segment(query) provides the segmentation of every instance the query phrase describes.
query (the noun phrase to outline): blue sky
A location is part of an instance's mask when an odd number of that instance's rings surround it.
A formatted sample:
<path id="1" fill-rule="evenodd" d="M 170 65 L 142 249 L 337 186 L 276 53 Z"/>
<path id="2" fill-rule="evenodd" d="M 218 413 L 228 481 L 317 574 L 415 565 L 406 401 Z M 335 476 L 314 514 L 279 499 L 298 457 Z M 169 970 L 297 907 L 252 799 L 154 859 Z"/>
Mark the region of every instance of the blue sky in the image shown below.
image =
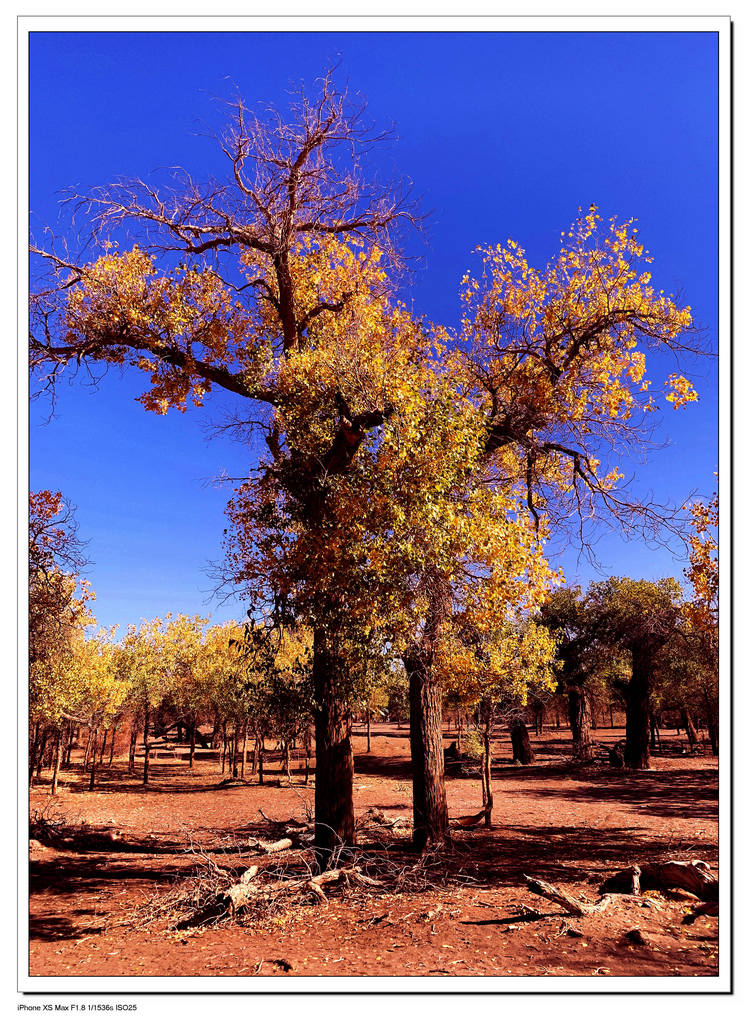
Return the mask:
<path id="1" fill-rule="evenodd" d="M 66 228 L 59 209 L 60 190 L 72 185 L 91 186 L 176 165 L 186 166 L 197 180 L 224 172 L 222 155 L 208 135 L 226 120 L 220 102 L 239 90 L 253 108 L 269 101 L 282 106 L 291 82 L 312 80 L 331 63 L 339 63 L 338 78 L 366 96 L 370 118 L 379 126 L 394 128 L 396 138 L 376 155 L 375 169 L 384 177 L 410 178 L 423 210 L 430 211 L 423 233 L 406 239 L 413 275 L 407 291 L 415 311 L 451 326 L 458 318 L 458 283 L 476 245 L 514 238 L 525 247 L 532 262 L 544 264 L 579 208 L 596 202 L 602 215 L 637 216 L 643 242 L 653 255 L 654 286 L 680 294 L 717 348 L 717 35 L 706 33 L 32 33 L 30 41 L 31 230 Z M 49 408 L 37 403 L 31 409 L 31 488 L 60 489 L 77 507 L 101 624 L 133 622 L 172 610 L 224 618 L 244 615 L 241 606 L 206 603 L 212 589 L 205 565 L 219 559 L 228 489 L 210 483 L 222 471 L 243 476 L 254 455 L 226 439 L 209 439 L 207 425 L 232 404 L 221 394 L 211 396 L 204 410 L 157 417 L 133 401 L 142 388 L 137 373 L 110 371 L 96 390 L 76 382 L 60 387 L 55 418 L 47 423 Z M 665 409 L 656 437 L 670 444 L 636 468 L 634 490 L 664 501 L 682 502 L 692 489 L 710 493 L 717 464 L 717 364 L 712 359 L 692 370 L 701 402 L 677 413 Z M 560 560 L 571 582 L 612 574 L 654 578 L 682 573 L 682 559 L 610 536 L 597 545 L 604 572 L 595 571 L 567 547 Z"/>

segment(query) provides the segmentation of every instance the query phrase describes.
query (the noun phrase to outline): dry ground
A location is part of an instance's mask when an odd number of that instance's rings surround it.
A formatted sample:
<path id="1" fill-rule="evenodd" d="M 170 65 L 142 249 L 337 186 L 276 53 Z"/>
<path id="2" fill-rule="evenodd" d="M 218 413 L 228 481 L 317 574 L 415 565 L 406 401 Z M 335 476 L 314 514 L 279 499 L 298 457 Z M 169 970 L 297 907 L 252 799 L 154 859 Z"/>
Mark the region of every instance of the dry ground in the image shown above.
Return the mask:
<path id="1" fill-rule="evenodd" d="M 280 784 L 277 770 L 260 786 L 219 789 L 220 764 L 198 761 L 193 773 L 172 757 L 155 759 L 149 788 L 127 775 L 124 757 L 101 771 L 97 791 L 89 793 L 79 769 L 66 773 L 54 810 L 66 817 L 71 835 L 86 826 L 84 838 L 72 845 L 34 845 L 30 867 L 30 974 L 38 976 L 240 976 L 272 975 L 353 976 L 712 975 L 718 970 L 717 918 L 703 916 L 690 926 L 682 923 L 689 900 L 676 894 L 632 902 L 578 921 L 527 891 L 521 880 L 523 871 L 591 899 L 607 875 L 634 862 L 674 858 L 702 858 L 717 868 L 717 762 L 712 756 L 683 756 L 674 733 L 663 732 L 664 753 L 655 756 L 649 772 L 623 773 L 601 763 L 585 768 L 569 767 L 570 733 L 549 729 L 535 741 L 537 763 L 525 768 L 511 765 L 507 741 L 496 742 L 494 828 L 455 833 L 456 844 L 447 862 L 430 866 L 426 890 L 398 892 L 329 888 L 329 902 L 285 910 L 270 919 L 177 931 L 160 920 L 143 929 L 133 926 L 132 910 L 142 915 L 179 879 L 193 873 L 197 860 L 188 845 L 203 847 L 223 867 L 251 863 L 255 856 L 230 854 L 246 836 L 280 837 L 288 817 L 303 818 L 314 804 L 312 786 Z M 374 805 L 393 818 L 411 816 L 407 731 L 388 724 L 375 728 L 371 754 L 365 754 L 365 738 L 356 735 L 355 811 L 362 815 Z M 446 784 L 451 815 L 472 813 L 480 807 L 480 782 L 451 774 Z M 415 862 L 405 836 L 389 835 L 386 857 L 403 868 Z M 48 784 L 32 787 L 31 810 L 48 803 Z M 621 729 L 598 729 L 594 738 L 609 745 L 622 736 Z M 625 934 L 640 928 L 645 945 L 632 944 Z"/>

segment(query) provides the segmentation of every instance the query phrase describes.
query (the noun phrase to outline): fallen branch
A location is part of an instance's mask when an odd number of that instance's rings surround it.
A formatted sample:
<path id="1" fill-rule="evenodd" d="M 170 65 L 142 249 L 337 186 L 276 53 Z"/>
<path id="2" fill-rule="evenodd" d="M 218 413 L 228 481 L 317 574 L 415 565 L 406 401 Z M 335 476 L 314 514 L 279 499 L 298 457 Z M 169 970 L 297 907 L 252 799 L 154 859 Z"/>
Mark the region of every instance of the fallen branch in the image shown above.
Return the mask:
<path id="1" fill-rule="evenodd" d="M 242 877 L 238 883 L 225 891 L 224 900 L 234 915 L 256 900 L 268 899 L 284 894 L 308 890 L 324 900 L 328 899 L 323 892 L 323 886 L 340 880 L 353 881 L 363 885 L 376 887 L 383 886 L 384 882 L 369 877 L 354 868 L 342 868 L 329 870 L 314 876 L 287 879 L 261 884 L 254 882 L 255 871 L 250 868 Z"/>
<path id="2" fill-rule="evenodd" d="M 371 818 L 374 822 L 383 827 L 390 828 L 394 828 L 404 820 L 401 816 L 393 819 L 386 816 L 382 811 L 375 807 L 368 811 L 366 816 Z"/>
<path id="3" fill-rule="evenodd" d="M 718 880 L 711 872 L 708 863 L 695 860 L 690 862 L 680 861 L 670 861 L 662 863 L 648 863 L 640 866 L 634 865 L 618 873 L 601 885 L 599 893 L 631 893 L 636 894 L 649 890 L 667 891 L 674 889 L 681 889 L 694 895 L 707 902 L 716 902 L 718 898 Z"/>
<path id="4" fill-rule="evenodd" d="M 476 814 L 459 817 L 455 819 L 450 819 L 450 823 L 455 827 L 462 829 L 470 829 L 476 827 L 484 818 L 486 814 L 486 809 L 485 807 Z"/>
<path id="5" fill-rule="evenodd" d="M 574 917 L 582 917 L 604 909 L 610 904 L 612 896 L 605 896 L 596 903 L 577 899 L 566 894 L 556 887 L 540 880 L 524 874 L 523 878 L 531 892 L 559 905 Z"/>

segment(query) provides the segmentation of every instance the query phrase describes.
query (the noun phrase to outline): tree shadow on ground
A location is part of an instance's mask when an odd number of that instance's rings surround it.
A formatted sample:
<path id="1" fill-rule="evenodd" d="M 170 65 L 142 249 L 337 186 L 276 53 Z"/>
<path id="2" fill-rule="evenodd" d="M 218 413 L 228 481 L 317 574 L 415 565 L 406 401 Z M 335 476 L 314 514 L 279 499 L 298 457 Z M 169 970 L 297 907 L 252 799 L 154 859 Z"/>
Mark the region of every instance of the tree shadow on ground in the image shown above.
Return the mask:
<path id="1" fill-rule="evenodd" d="M 581 784 L 574 788 L 534 787 L 521 791 L 550 799 L 562 797 L 573 801 L 617 803 L 634 807 L 637 812 L 665 818 L 716 818 L 718 814 L 718 774 L 716 769 L 663 769 L 656 772 L 599 772 L 587 775 L 580 773 L 577 777 Z"/>

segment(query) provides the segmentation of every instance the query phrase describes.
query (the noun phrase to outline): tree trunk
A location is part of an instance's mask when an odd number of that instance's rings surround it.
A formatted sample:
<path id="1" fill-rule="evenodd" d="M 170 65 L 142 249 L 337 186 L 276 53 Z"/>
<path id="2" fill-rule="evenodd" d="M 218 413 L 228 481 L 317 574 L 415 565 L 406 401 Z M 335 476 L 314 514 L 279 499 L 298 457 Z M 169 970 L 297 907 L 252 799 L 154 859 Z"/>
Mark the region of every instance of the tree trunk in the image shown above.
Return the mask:
<path id="1" fill-rule="evenodd" d="M 29 759 L 29 782 L 32 782 L 36 763 L 37 753 L 39 743 L 40 729 L 39 723 L 37 722 L 34 728 L 34 735 L 30 746 Z"/>
<path id="2" fill-rule="evenodd" d="M 243 780 L 245 776 L 246 756 L 247 732 L 247 720 L 244 718 L 242 725 L 242 738 L 241 761 L 241 777 Z"/>
<path id="3" fill-rule="evenodd" d="M 543 731 L 544 707 L 542 702 L 537 702 L 534 707 L 534 728 L 536 736 L 542 735 Z"/>
<path id="4" fill-rule="evenodd" d="M 51 795 L 56 795 L 58 786 L 58 777 L 62 759 L 63 743 L 62 730 L 58 729 L 57 734 L 51 786 Z"/>
<path id="5" fill-rule="evenodd" d="M 259 785 L 264 785 L 264 734 L 261 734 L 259 741 L 259 762 L 258 766 L 259 774 Z"/>
<path id="6" fill-rule="evenodd" d="M 367 753 L 371 753 L 371 713 L 367 707 L 366 716 L 366 724 L 367 746 Z"/>
<path id="7" fill-rule="evenodd" d="M 309 784 L 310 772 L 310 763 L 312 750 L 311 747 L 312 743 L 311 730 L 307 725 L 304 734 L 305 766 L 305 786 Z"/>
<path id="8" fill-rule="evenodd" d="M 413 840 L 416 851 L 449 842 L 449 826 L 444 773 L 444 758 L 442 736 L 442 694 L 440 682 L 433 676 L 428 658 L 422 654 L 415 653 L 403 659 L 409 681 L 410 717 L 410 742 L 413 777 Z"/>
<path id="9" fill-rule="evenodd" d="M 93 791 L 95 786 L 95 777 L 97 758 L 96 742 L 98 735 L 98 726 L 93 731 L 91 746 L 92 750 L 90 765 L 90 770 L 89 783 L 88 787 L 89 791 Z"/>
<path id="10" fill-rule="evenodd" d="M 66 728 L 64 750 L 62 768 L 69 769 L 71 765 L 72 750 L 76 735 L 76 730 L 70 725 Z"/>
<path id="11" fill-rule="evenodd" d="M 36 759 L 35 772 L 35 778 L 39 780 L 42 769 L 49 738 L 49 728 L 43 728 Z"/>
<path id="12" fill-rule="evenodd" d="M 108 737 L 109 729 L 105 727 L 102 742 L 102 744 L 99 755 L 99 765 L 102 766 L 106 746 L 106 742 Z"/>
<path id="13" fill-rule="evenodd" d="M 681 710 L 681 714 L 683 727 L 687 735 L 690 750 L 693 751 L 697 741 L 697 737 L 696 730 L 694 726 L 692 718 L 688 709 L 684 707 Z"/>
<path id="14" fill-rule="evenodd" d="M 718 719 L 718 714 L 711 702 L 705 702 L 705 711 L 707 723 L 707 729 L 710 743 L 711 751 L 714 756 L 718 755 L 719 738 Z"/>
<path id="15" fill-rule="evenodd" d="M 137 727 L 134 721 L 131 726 L 130 743 L 128 757 L 128 771 L 134 774 L 137 737 Z"/>
<path id="16" fill-rule="evenodd" d="M 145 707 L 143 731 L 144 755 L 143 785 L 148 785 L 149 777 L 149 752 L 148 735 L 150 724 L 150 707 L 147 703 Z"/>
<path id="17" fill-rule="evenodd" d="M 649 662 L 646 657 L 634 652 L 632 660 L 633 667 L 630 681 L 625 689 L 626 711 L 626 737 L 624 755 L 624 762 L 627 768 L 648 769 L 650 765 L 649 756 L 649 726 L 650 704 L 649 696 L 650 682 Z"/>
<path id="18" fill-rule="evenodd" d="M 483 756 L 482 760 L 485 818 L 485 824 L 487 828 L 492 828 L 492 819 L 493 799 L 491 773 L 492 769 L 491 746 L 491 735 L 493 720 L 493 709 L 491 700 L 486 698 L 483 702 Z"/>
<path id="19" fill-rule="evenodd" d="M 530 741 L 529 734 L 526 724 L 522 718 L 517 718 L 511 723 L 510 730 L 513 759 L 524 765 L 533 764 L 535 757 Z"/>
<path id="20" fill-rule="evenodd" d="M 192 771 L 194 763 L 194 758 L 196 739 L 196 723 L 193 715 L 190 720 L 189 729 L 190 744 L 189 757 L 189 767 Z"/>
<path id="21" fill-rule="evenodd" d="M 115 725 L 112 726 L 110 745 L 109 766 L 111 767 L 113 760 L 114 753 L 115 747 L 115 738 L 117 729 Z"/>
<path id="22" fill-rule="evenodd" d="M 91 746 L 92 734 L 90 728 L 88 731 L 86 748 L 85 749 L 83 761 L 83 768 L 84 774 L 88 769 L 89 765 L 88 763 L 89 755 L 91 750 Z"/>
<path id="23" fill-rule="evenodd" d="M 590 706 L 587 692 L 582 684 L 568 686 L 567 690 L 569 719 L 572 735 L 572 756 L 575 761 L 587 761 L 591 759 L 593 751 L 590 729 Z"/>
<path id="24" fill-rule="evenodd" d="M 355 841 L 355 823 L 353 801 L 353 757 L 350 734 L 351 727 L 349 706 L 345 696 L 344 665 L 330 648 L 330 638 L 324 628 L 316 627 L 314 633 L 314 646 L 312 671 L 315 701 L 315 734 L 316 756 L 315 791 L 315 848 L 318 866 L 324 871 L 329 863 L 334 849 L 340 845 L 351 846 Z"/>

